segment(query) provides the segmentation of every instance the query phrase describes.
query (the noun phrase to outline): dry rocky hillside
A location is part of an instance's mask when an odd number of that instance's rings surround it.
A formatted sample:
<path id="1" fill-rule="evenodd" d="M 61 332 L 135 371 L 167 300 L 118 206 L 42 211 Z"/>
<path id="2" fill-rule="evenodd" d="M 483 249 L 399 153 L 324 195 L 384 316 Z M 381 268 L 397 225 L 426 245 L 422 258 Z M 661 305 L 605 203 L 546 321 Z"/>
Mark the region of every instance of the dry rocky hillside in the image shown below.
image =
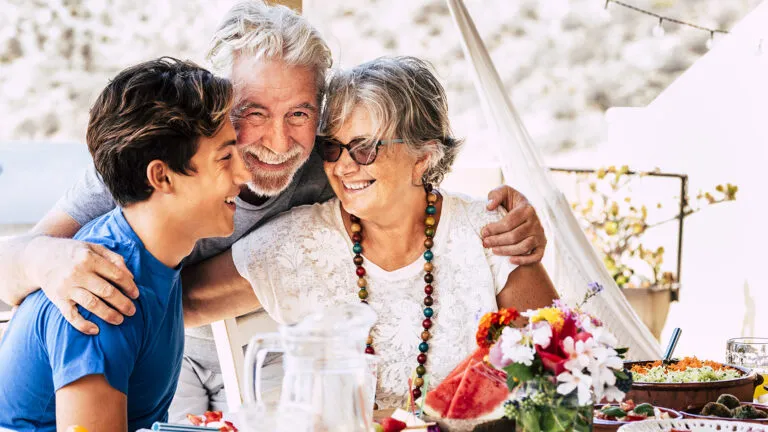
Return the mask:
<path id="1" fill-rule="evenodd" d="M 653 36 L 657 20 L 613 6 L 606 15 L 602 0 L 465 0 L 534 139 L 548 153 L 597 145 L 604 133 L 603 113 L 610 106 L 642 106 L 648 103 L 705 52 L 708 34 L 667 23 L 664 37 Z M 0 0 L 0 119 L 0 140 L 83 140 L 89 105 L 104 83 L 121 68 L 144 59 L 165 55 L 202 61 L 206 45 L 215 26 L 230 4 L 230 0 L 198 1 L 166 0 L 159 2 L 126 0 Z M 328 39 L 340 65 L 350 65 L 384 54 L 409 54 L 432 60 L 448 89 L 456 129 L 461 133 L 484 124 L 451 18 L 443 0 L 304 0 L 305 11 Z M 758 4 L 760 0 L 628 0 L 631 4 L 704 25 L 728 29 Z"/>

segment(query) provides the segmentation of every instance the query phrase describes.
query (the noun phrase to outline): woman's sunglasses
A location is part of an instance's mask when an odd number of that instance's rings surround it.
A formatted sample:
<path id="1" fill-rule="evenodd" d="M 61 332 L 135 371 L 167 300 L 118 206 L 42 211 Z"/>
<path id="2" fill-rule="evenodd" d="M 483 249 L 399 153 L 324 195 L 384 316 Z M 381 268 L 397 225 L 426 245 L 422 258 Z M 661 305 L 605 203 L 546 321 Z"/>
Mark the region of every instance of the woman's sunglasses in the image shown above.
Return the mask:
<path id="1" fill-rule="evenodd" d="M 403 139 L 379 140 L 371 144 L 370 140 L 363 138 L 358 138 L 351 141 L 347 144 L 343 144 L 334 138 L 325 136 L 316 136 L 316 147 L 324 161 L 329 162 L 334 162 L 338 161 L 342 153 L 343 149 L 347 149 L 350 156 L 358 165 L 370 165 L 375 161 L 377 156 L 379 147 L 386 144 L 397 143 L 403 143 Z"/>

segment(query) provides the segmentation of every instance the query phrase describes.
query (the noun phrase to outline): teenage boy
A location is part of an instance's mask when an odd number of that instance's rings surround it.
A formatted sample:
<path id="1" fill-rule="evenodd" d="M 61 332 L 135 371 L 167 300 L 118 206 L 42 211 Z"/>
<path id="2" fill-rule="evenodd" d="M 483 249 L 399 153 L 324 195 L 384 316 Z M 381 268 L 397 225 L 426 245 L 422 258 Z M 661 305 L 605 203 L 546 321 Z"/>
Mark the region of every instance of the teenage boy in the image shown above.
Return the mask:
<path id="1" fill-rule="evenodd" d="M 164 57 L 128 68 L 117 75 L 100 94 L 91 111 L 86 140 L 96 168 L 118 207 L 84 226 L 74 238 L 96 244 L 119 255 L 132 274 L 141 295 L 133 302 L 136 312 L 119 326 L 108 325 L 83 308 L 79 311 L 98 324 L 102 332 L 89 336 L 74 329 L 40 290 L 25 299 L 14 316 L 0 346 L 0 427 L 18 431 L 56 431 L 78 423 L 92 432 L 133 430 L 150 427 L 154 421 L 166 421 L 181 367 L 184 345 L 180 264 L 201 237 L 228 237 L 234 230 L 235 199 L 250 176 L 236 148 L 236 134 L 229 117 L 234 94 L 231 83 L 191 63 Z"/>

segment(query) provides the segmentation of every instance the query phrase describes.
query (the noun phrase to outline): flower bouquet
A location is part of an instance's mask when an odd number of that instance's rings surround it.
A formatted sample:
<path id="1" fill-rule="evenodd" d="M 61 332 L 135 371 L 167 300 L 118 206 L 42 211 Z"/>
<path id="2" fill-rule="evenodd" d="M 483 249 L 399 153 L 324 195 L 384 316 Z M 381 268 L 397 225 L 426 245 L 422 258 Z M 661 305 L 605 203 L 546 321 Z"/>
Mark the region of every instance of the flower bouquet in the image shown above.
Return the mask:
<path id="1" fill-rule="evenodd" d="M 484 315 L 481 319 L 477 334 L 478 345 L 489 348 L 488 360 L 492 366 L 506 372 L 511 398 L 505 405 L 505 416 L 515 420 L 518 429 L 530 432 L 591 431 L 593 404 L 599 401 L 621 401 L 631 385 L 631 374 L 624 370 L 622 359 L 627 350 L 616 347 L 617 341 L 598 319 L 583 312 L 580 307 L 603 289 L 596 283 L 590 285 L 590 289 L 579 307 L 571 308 L 557 300 L 553 306 L 521 313 L 530 320 L 524 328 L 514 328 L 511 323 L 521 315 L 512 308 Z"/>

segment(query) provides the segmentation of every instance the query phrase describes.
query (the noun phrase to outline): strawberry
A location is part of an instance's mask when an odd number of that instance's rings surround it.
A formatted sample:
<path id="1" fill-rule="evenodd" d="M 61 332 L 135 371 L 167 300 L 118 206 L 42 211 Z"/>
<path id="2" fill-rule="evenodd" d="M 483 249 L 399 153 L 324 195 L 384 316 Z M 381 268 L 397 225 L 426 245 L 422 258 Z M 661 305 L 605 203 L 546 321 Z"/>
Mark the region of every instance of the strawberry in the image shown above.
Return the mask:
<path id="1" fill-rule="evenodd" d="M 198 416 L 193 415 L 191 414 L 187 414 L 187 418 L 190 422 L 191 424 L 195 426 L 199 426 L 203 424 L 203 420 Z"/>
<path id="2" fill-rule="evenodd" d="M 206 411 L 204 415 L 206 424 L 210 422 L 216 422 L 221 421 L 222 417 L 223 416 L 221 411 Z"/>
<path id="3" fill-rule="evenodd" d="M 384 432 L 399 432 L 406 428 L 407 424 L 403 422 L 390 417 L 383 419 L 380 423 L 384 430 Z"/>

